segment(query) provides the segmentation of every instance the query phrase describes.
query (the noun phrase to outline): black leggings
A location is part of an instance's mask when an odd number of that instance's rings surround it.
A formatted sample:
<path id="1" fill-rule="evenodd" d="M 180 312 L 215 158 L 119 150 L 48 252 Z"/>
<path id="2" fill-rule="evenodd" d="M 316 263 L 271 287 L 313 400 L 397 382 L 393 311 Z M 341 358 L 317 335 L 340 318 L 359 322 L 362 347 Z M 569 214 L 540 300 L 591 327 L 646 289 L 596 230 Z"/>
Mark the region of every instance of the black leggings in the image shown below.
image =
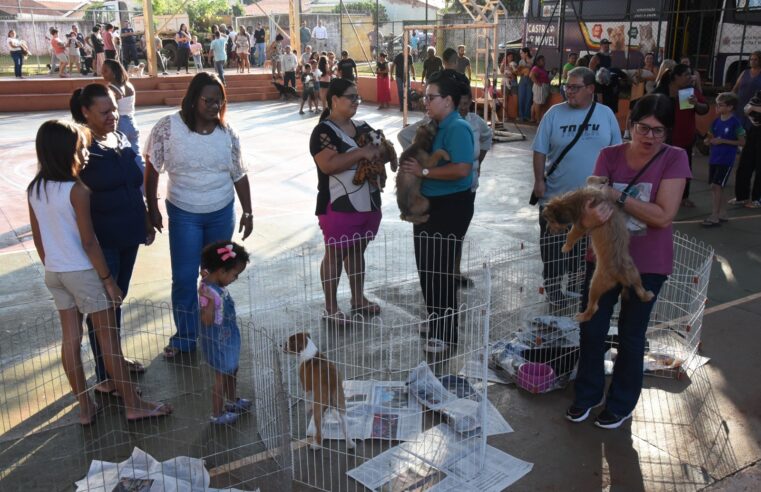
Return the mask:
<path id="1" fill-rule="evenodd" d="M 756 200 L 761 200 L 761 127 L 752 126 L 749 130 L 746 136 L 746 143 L 741 154 L 735 178 L 735 196 L 738 201 L 744 201 L 749 199 Z"/>
<path id="2" fill-rule="evenodd" d="M 187 72 L 189 68 L 189 59 L 190 51 L 189 47 L 183 46 L 179 46 L 177 52 L 176 68 L 178 72 L 184 66 Z"/>
<path id="3" fill-rule="evenodd" d="M 448 195 L 428 198 L 430 202 L 429 219 L 426 223 L 415 225 L 413 229 L 415 254 L 418 273 L 429 319 L 428 338 L 435 338 L 451 343 L 458 343 L 458 294 L 459 282 L 455 272 L 456 260 L 462 247 L 462 242 L 473 216 L 474 194 L 468 190 Z"/>

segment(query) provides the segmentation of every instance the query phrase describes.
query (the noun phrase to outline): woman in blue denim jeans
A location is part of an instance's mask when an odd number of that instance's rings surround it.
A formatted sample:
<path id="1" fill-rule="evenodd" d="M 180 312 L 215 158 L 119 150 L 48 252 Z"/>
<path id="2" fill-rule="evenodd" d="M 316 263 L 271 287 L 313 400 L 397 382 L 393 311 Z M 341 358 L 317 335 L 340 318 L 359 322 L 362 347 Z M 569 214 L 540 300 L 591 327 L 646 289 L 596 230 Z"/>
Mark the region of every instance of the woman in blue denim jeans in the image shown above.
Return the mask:
<path id="1" fill-rule="evenodd" d="M 111 275 L 126 298 L 140 243 L 150 245 L 156 235 L 148 220 L 141 190 L 143 173 L 135 164 L 136 154 L 125 134 L 117 130 L 117 104 L 113 92 L 103 85 L 94 83 L 77 90 L 73 93 L 70 103 L 71 114 L 75 121 L 88 127 L 92 135 L 92 142 L 88 149 L 89 159 L 79 177 L 91 192 L 90 205 L 93 227 Z M 87 320 L 88 332 L 96 366 L 97 383 L 94 391 L 105 393 L 115 393 L 116 386 L 107 373 L 102 352 L 96 338 L 93 324 L 88 315 Z M 125 358 L 130 372 L 143 373 L 145 368 L 139 362 Z M 116 307 L 116 324 L 118 330 L 121 326 L 121 309 Z"/>
<path id="2" fill-rule="evenodd" d="M 663 143 L 673 123 L 672 101 L 666 96 L 655 94 L 641 98 L 630 113 L 629 129 L 632 136 L 631 142 L 607 147 L 600 152 L 593 175 L 607 177 L 610 184 L 603 189 L 616 205 L 605 202 L 595 208 L 587 208 L 582 222 L 590 228 L 599 226 L 609 218 L 615 205 L 627 216 L 627 227 L 630 233 L 629 252 L 640 274 L 643 287 L 655 295 L 650 301 L 642 301 L 633 292 L 623 293 L 620 284 L 601 295 L 597 309 L 590 321 L 580 323 L 580 356 L 575 387 L 575 402 L 566 412 L 566 418 L 573 422 L 582 422 L 588 417 L 592 408 L 605 404 L 594 423 L 600 428 L 616 429 L 632 416 L 642 389 L 646 333 L 651 313 L 661 288 L 673 268 L 673 236 L 672 221 L 679 208 L 684 187 L 691 175 L 685 150 Z M 618 346 L 611 384 L 605 393 L 604 355 L 608 348 L 606 342 L 614 309 L 621 296 L 621 305 L 618 320 Z M 595 264 L 590 261 L 587 266 L 581 309 L 586 309 L 587 296 Z"/>
<path id="3" fill-rule="evenodd" d="M 180 111 L 160 119 L 151 131 L 146 147 L 145 189 L 150 220 L 153 227 L 160 232 L 163 227 L 163 219 L 159 209 L 157 192 L 159 173 L 166 172 L 168 176 L 166 206 L 167 210 L 172 274 L 172 304 L 176 331 L 163 351 L 166 358 L 173 358 L 180 352 L 190 352 L 196 349 L 199 321 L 196 289 L 199 273 L 200 253 L 204 246 L 215 241 L 231 239 L 235 225 L 234 198 L 237 193 L 243 211 L 238 228 L 244 240 L 252 233 L 253 225 L 249 184 L 242 156 L 238 133 L 225 121 L 226 95 L 223 84 L 216 75 L 201 72 L 193 78 L 183 99 Z"/>

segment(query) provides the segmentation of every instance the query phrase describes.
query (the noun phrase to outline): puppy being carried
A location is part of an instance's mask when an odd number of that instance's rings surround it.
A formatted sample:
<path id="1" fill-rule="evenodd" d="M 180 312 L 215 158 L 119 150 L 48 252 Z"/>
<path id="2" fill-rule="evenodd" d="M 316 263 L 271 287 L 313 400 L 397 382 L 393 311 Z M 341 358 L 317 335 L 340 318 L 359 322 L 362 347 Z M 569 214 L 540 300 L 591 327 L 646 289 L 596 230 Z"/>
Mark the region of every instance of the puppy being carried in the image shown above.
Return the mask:
<path id="1" fill-rule="evenodd" d="M 382 130 L 373 130 L 358 135 L 356 141 L 359 146 L 373 145 L 380 148 L 380 156 L 378 160 L 374 161 L 364 160 L 359 162 L 355 175 L 352 181 L 356 185 L 360 185 L 366 180 L 381 190 L 385 187 L 387 176 L 385 168 L 385 163 L 390 162 L 391 171 L 396 172 L 398 168 L 398 159 L 393 144 L 386 139 Z"/>
<path id="2" fill-rule="evenodd" d="M 428 221 L 429 200 L 421 194 L 420 190 L 422 179 L 410 173 L 397 173 L 396 184 L 397 203 L 401 213 L 400 219 L 417 225 Z M 435 167 L 440 160 L 449 160 L 451 156 L 442 148 L 431 154 L 433 142 L 438 130 L 437 124 L 433 120 L 429 123 L 419 126 L 412 143 L 400 156 L 400 162 L 413 157 L 425 170 Z"/>
<path id="3" fill-rule="evenodd" d="M 345 416 L 345 398 L 343 388 L 343 380 L 336 366 L 324 357 L 306 332 L 302 332 L 289 336 L 283 348 L 284 352 L 299 355 L 299 379 L 304 391 L 311 395 L 312 403 L 311 414 L 314 418 L 315 426 L 315 435 L 310 445 L 313 450 L 321 449 L 322 442 L 322 419 L 325 412 L 330 408 L 336 409 L 346 443 L 347 450 L 355 447 L 354 441 L 348 437 L 348 429 Z"/>
<path id="4" fill-rule="evenodd" d="M 587 309 L 575 317 L 579 321 L 589 321 L 597 310 L 599 297 L 619 284 L 624 288 L 622 296 L 627 294 L 627 287 L 632 288 L 641 301 L 647 302 L 653 299 L 653 293 L 643 288 L 640 275 L 629 253 L 629 232 L 627 228 L 625 215 L 598 186 L 608 184 L 608 179 L 604 177 L 590 176 L 587 180 L 588 187 L 566 193 L 549 201 L 543 211 L 543 215 L 551 231 L 558 233 L 563 232 L 568 224 L 572 224 L 566 242 L 562 248 L 562 252 L 567 253 L 571 251 L 575 243 L 587 233 L 591 233 L 591 241 L 597 260 L 596 266 L 589 289 Z M 605 201 L 609 202 L 614 210 L 609 220 L 603 224 L 590 230 L 586 229 L 582 223 L 582 216 L 586 205 L 595 206 Z"/>

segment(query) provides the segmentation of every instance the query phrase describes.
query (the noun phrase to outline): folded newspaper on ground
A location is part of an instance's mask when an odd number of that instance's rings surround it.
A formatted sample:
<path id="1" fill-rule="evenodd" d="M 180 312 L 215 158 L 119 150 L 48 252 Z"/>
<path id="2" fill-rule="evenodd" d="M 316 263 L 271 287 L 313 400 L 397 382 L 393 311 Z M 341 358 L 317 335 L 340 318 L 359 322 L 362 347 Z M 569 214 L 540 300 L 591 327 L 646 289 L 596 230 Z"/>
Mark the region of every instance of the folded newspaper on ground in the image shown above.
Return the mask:
<path id="1" fill-rule="evenodd" d="M 531 471 L 533 464 L 521 460 L 490 446 L 486 446 L 483 467 L 475 473 L 471 470 L 462 469 L 473 465 L 473 449 L 445 424 L 440 424 L 419 435 L 415 440 L 403 443 L 388 450 L 346 473 L 351 477 L 369 489 L 386 492 L 428 490 L 438 492 L 448 491 L 457 492 L 498 492 L 510 486 Z"/>
<path id="2" fill-rule="evenodd" d="M 461 434 L 471 434 L 480 432 L 481 424 L 481 395 L 465 378 L 454 376 L 444 376 L 440 381 L 433 373 L 427 363 L 423 362 L 411 371 L 408 377 L 409 392 L 422 404 L 429 409 L 439 412 L 446 417 L 448 425 L 455 431 Z M 487 400 L 485 410 L 487 436 L 513 432 L 513 430 L 493 404 Z"/>
<path id="3" fill-rule="evenodd" d="M 349 437 L 355 439 L 409 440 L 422 431 L 422 406 L 410 395 L 405 382 L 344 380 L 344 391 L 346 403 L 346 418 Z M 322 438 L 327 439 L 345 439 L 336 411 L 332 409 L 327 411 L 322 423 Z M 307 436 L 313 436 L 315 432 L 314 419 L 312 417 L 307 430 Z"/>
<path id="4" fill-rule="evenodd" d="M 159 462 L 139 448 L 135 447 L 130 457 L 121 463 L 114 463 L 96 460 L 92 462 L 86 477 L 75 483 L 77 492 L 86 491 L 110 492 L 130 482 L 124 479 L 139 480 L 146 484 L 150 480 L 150 489 L 137 489 L 153 492 L 180 492 L 200 490 L 211 492 L 239 492 L 239 489 L 218 489 L 209 487 L 210 475 L 203 465 L 203 460 L 182 456 Z M 137 485 L 134 481 L 131 485 Z"/>

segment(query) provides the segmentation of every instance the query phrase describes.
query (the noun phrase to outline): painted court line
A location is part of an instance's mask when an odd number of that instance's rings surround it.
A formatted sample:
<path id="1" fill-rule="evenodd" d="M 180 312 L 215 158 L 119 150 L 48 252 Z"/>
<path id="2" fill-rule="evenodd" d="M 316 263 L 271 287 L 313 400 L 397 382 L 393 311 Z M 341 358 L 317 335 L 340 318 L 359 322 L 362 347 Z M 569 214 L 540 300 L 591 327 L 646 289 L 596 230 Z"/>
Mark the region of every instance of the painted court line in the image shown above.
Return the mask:
<path id="1" fill-rule="evenodd" d="M 705 309 L 704 316 L 710 314 L 722 311 L 754 300 L 761 299 L 761 292 L 753 294 L 731 301 L 730 301 Z"/>

